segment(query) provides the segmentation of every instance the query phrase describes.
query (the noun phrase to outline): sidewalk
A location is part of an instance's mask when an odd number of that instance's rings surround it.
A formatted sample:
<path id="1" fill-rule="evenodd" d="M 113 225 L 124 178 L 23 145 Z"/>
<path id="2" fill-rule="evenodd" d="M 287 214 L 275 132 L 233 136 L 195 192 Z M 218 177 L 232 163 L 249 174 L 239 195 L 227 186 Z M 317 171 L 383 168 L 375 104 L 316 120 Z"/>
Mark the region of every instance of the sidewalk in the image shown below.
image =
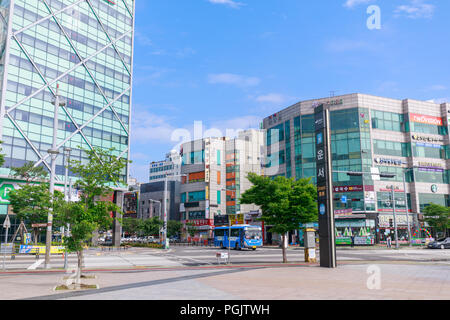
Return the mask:
<path id="1" fill-rule="evenodd" d="M 225 267 L 219 268 L 177 268 L 154 271 L 126 272 L 99 272 L 94 274 L 98 277 L 88 282 L 100 285 L 100 289 L 76 293 L 61 294 L 52 291 L 55 286 L 61 284 L 64 274 L 44 274 L 5 276 L 0 276 L 0 299 L 18 299 L 43 297 L 49 299 L 118 300 L 186 300 L 186 288 L 190 288 L 188 300 L 340 300 L 402 300 L 406 299 L 417 300 L 450 300 L 450 274 L 446 265 L 385 264 L 373 265 L 350 263 L 340 263 L 337 269 L 320 268 L 316 265 L 303 265 L 260 268 Z"/>

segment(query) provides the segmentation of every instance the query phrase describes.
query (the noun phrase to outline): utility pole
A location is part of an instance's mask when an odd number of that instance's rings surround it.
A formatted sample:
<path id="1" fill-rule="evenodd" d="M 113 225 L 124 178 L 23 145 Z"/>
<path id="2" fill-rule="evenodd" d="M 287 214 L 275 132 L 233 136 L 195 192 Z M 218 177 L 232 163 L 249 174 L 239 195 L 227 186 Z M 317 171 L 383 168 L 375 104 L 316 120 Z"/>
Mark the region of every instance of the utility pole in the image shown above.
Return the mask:
<path id="1" fill-rule="evenodd" d="M 57 146 L 58 120 L 59 107 L 65 106 L 65 102 L 60 101 L 59 94 L 59 84 L 57 84 L 54 105 L 54 112 L 53 135 L 53 141 L 52 148 L 48 152 L 51 156 L 50 186 L 49 190 L 51 195 L 54 196 L 54 188 L 56 172 L 56 159 L 59 153 Z M 47 227 L 46 238 L 46 244 L 45 263 L 44 268 L 47 269 L 49 268 L 51 248 L 52 235 L 53 217 L 53 207 L 49 208 Z"/>

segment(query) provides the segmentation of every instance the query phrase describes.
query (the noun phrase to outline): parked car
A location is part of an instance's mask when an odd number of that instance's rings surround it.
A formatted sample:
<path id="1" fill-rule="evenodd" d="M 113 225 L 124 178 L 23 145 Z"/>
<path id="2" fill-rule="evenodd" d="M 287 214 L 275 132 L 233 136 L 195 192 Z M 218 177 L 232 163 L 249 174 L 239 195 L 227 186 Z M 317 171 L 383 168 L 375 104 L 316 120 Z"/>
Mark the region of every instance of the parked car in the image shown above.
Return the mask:
<path id="1" fill-rule="evenodd" d="M 428 248 L 431 249 L 450 249 L 450 236 L 449 238 L 445 238 L 443 239 L 437 240 L 428 244 Z"/>

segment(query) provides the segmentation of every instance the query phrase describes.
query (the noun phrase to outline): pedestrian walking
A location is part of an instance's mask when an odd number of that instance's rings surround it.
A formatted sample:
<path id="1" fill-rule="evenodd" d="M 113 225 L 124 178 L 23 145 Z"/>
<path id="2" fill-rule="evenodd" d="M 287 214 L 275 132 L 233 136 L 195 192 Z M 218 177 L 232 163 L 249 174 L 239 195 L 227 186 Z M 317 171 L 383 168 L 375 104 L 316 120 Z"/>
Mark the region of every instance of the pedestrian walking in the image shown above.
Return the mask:
<path id="1" fill-rule="evenodd" d="M 351 246 L 353 249 L 355 242 L 355 237 L 352 233 L 351 240 Z"/>
<path id="2" fill-rule="evenodd" d="M 391 248 L 392 246 L 392 240 L 390 234 L 387 238 L 387 248 Z"/>

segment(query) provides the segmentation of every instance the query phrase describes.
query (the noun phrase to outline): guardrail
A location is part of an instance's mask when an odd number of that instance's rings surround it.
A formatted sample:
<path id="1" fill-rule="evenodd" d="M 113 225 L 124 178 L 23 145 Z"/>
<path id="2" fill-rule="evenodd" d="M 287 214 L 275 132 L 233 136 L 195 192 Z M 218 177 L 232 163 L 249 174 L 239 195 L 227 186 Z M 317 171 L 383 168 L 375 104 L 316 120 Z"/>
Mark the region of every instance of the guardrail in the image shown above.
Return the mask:
<path id="1" fill-rule="evenodd" d="M 185 241 L 171 241 L 170 244 L 172 246 L 181 246 L 204 247 L 216 247 L 213 240 L 204 240 L 202 241 L 189 241 L 191 242 Z"/>

